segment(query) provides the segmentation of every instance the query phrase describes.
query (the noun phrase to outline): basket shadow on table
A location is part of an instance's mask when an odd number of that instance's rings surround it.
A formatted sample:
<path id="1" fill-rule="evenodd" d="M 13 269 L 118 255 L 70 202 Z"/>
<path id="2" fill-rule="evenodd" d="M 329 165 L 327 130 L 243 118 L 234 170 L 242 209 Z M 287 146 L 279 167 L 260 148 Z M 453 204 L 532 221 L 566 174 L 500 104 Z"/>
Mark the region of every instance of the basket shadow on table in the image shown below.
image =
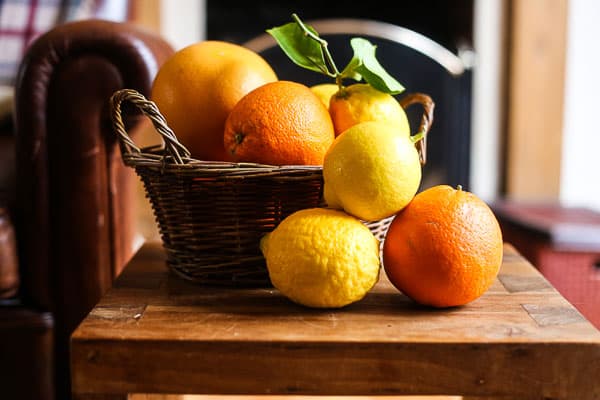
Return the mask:
<path id="1" fill-rule="evenodd" d="M 305 316 L 329 319 L 333 313 L 343 313 L 351 316 L 352 314 L 387 315 L 391 312 L 408 313 L 415 318 L 419 315 L 446 314 L 456 309 L 437 310 L 415 303 L 402 293 L 390 286 L 377 287 L 370 291 L 363 299 L 341 308 L 311 308 L 293 302 L 272 286 L 255 288 L 207 285 L 199 284 L 185 279 L 171 272 L 165 282 L 168 299 L 165 306 L 192 307 L 196 313 L 204 310 L 208 313 L 243 315 L 253 319 L 258 316 L 276 318 L 291 318 Z M 385 275 L 383 269 L 380 274 Z"/>

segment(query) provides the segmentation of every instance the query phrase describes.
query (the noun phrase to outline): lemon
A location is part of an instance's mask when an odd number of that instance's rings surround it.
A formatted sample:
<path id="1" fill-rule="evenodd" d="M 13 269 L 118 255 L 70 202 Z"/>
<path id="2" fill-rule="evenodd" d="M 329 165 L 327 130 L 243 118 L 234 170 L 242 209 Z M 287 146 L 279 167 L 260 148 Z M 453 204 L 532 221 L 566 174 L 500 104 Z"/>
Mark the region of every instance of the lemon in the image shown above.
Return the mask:
<path id="1" fill-rule="evenodd" d="M 410 137 L 399 131 L 397 127 L 378 122 L 363 122 L 352 127 L 336 138 L 326 154 L 323 167 L 324 188 L 324 199 L 330 207 L 342 209 L 352 215 L 365 221 L 379 220 L 393 215 L 400 211 L 412 200 L 421 183 L 421 166 L 418 153 Z"/>
<path id="2" fill-rule="evenodd" d="M 402 133 L 406 136 L 410 136 L 410 126 L 406 113 L 399 103 L 392 95 L 378 91 L 370 85 L 357 83 L 344 88 L 335 94 L 330 100 L 329 109 L 334 125 L 336 135 L 340 134 L 352 126 L 361 122 L 372 121 L 379 121 L 390 125 L 396 127 L 397 131 Z"/>
<path id="3" fill-rule="evenodd" d="M 338 91 L 338 85 L 334 84 L 325 83 L 319 84 L 309 87 L 321 100 L 326 107 L 329 108 L 330 100 L 333 95 Z"/>
<path id="4" fill-rule="evenodd" d="M 272 232 L 263 237 L 260 246 L 265 259 L 272 284 L 286 297 L 301 305 L 318 308 L 339 308 L 362 299 L 378 280 L 380 271 L 379 242 L 367 227 L 357 219 L 341 211 L 322 208 L 312 208 L 298 211 L 285 218 Z"/>

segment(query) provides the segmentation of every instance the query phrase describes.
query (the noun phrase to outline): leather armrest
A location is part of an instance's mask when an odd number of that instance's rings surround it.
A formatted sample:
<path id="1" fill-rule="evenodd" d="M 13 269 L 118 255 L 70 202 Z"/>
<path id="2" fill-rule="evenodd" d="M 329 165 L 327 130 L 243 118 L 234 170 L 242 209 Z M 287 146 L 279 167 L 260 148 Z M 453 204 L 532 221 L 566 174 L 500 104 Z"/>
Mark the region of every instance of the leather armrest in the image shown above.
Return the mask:
<path id="1" fill-rule="evenodd" d="M 148 96 L 157 69 L 174 50 L 164 40 L 131 24 L 96 20 L 87 20 L 62 25 L 41 36 L 31 45 L 19 69 L 15 94 L 15 115 L 17 182 L 16 232 L 18 240 L 22 290 L 24 301 L 42 309 L 52 311 L 58 323 L 59 336 L 69 334 L 110 286 L 115 275 L 134 252 L 135 178 L 133 170 L 123 165 L 116 137 L 111 128 L 108 107 L 109 97 L 120 88 L 132 88 Z"/>
<path id="2" fill-rule="evenodd" d="M 13 225 L 7 209 L 0 204 L 0 299 L 10 298 L 16 295 L 19 285 L 18 265 L 16 251 L 16 245 Z"/>

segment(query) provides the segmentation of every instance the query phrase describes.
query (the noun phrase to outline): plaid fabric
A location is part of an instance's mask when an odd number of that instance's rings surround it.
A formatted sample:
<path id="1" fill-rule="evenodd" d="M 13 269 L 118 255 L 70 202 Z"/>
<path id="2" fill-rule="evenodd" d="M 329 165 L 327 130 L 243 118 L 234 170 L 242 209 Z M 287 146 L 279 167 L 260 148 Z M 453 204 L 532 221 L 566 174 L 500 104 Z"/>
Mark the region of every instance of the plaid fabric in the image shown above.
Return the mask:
<path id="1" fill-rule="evenodd" d="M 12 85 L 20 62 L 26 50 L 33 40 L 55 26 L 64 22 L 92 18 L 98 18 L 119 21 L 125 20 L 127 16 L 128 0 L 0 0 L 0 85 Z"/>

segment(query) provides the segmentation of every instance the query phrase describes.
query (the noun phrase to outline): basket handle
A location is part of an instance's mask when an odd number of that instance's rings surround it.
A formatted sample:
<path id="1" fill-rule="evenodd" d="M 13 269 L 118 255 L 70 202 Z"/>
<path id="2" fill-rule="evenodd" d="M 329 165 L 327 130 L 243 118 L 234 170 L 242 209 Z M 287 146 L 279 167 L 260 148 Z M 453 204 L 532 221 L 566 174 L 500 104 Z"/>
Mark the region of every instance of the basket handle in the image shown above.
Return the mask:
<path id="1" fill-rule="evenodd" d="M 170 155 L 175 163 L 180 165 L 186 163 L 185 159 L 189 159 L 191 154 L 188 149 L 179 142 L 171 128 L 169 128 L 165 119 L 159 111 L 155 103 L 147 99 L 140 93 L 132 89 L 122 89 L 115 92 L 110 98 L 111 116 L 114 130 L 119 136 L 122 155 L 124 160 L 134 159 L 134 155 L 138 157 L 143 156 L 142 150 L 136 146 L 126 131 L 123 121 L 121 104 L 126 101 L 132 104 L 151 120 L 153 125 L 156 130 L 164 140 L 166 155 Z"/>
<path id="2" fill-rule="evenodd" d="M 433 122 L 433 116 L 435 105 L 430 96 L 422 93 L 410 93 L 399 100 L 401 106 L 405 109 L 411 105 L 416 104 L 421 104 L 424 110 L 418 131 L 423 133 L 423 138 L 416 143 L 416 145 L 419 155 L 420 161 L 422 165 L 426 165 L 427 142 L 427 138 Z"/>

